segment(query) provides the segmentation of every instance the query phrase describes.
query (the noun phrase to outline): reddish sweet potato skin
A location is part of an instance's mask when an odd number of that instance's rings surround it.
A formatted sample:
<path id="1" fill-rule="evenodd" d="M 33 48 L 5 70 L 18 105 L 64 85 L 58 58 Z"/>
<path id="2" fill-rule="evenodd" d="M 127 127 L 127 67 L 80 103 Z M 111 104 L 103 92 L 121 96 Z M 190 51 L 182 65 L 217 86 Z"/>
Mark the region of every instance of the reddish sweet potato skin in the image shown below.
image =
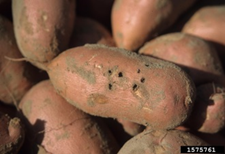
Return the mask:
<path id="1" fill-rule="evenodd" d="M 36 61 L 45 62 L 49 61 L 53 58 L 60 52 L 66 49 L 68 46 L 69 41 L 73 28 L 75 16 L 75 0 L 57 0 L 39 1 L 35 2 L 31 0 L 20 0 L 22 1 L 13 0 L 12 6 L 13 14 L 14 27 L 16 38 L 19 48 L 24 56 L 28 58 Z"/>
<path id="2" fill-rule="evenodd" d="M 223 5 L 209 6 L 203 7 L 194 13 L 192 17 L 187 21 L 182 30 L 182 32 L 194 35 L 202 38 L 213 43 L 215 46 L 219 54 L 221 59 L 224 61 L 225 51 L 224 53 L 225 47 L 225 34 L 223 30 L 222 30 L 225 26 L 225 6 L 223 1 Z"/>
<path id="3" fill-rule="evenodd" d="M 113 154 L 118 151 L 118 147 L 112 135 L 107 131 L 89 115 L 85 113 L 73 106 L 66 102 L 66 100 L 56 93 L 54 88 L 49 80 L 45 80 L 32 87 L 23 98 L 20 103 L 19 107 L 21 110 L 23 117 L 27 119 L 27 126 L 28 130 L 29 141 L 33 141 L 41 146 L 43 146 L 47 152 L 58 154 L 66 153 L 71 154 L 85 153 L 104 154 Z"/>
<path id="4" fill-rule="evenodd" d="M 47 69 L 50 79 L 58 93 L 64 97 L 69 102 L 84 111 L 90 114 L 106 117 L 122 118 L 141 124 L 150 126 L 154 129 L 168 129 L 173 128 L 183 122 L 187 118 L 192 107 L 195 96 L 195 88 L 192 81 L 181 68 L 171 63 L 144 56 L 125 50 L 119 48 L 103 46 L 104 45 L 86 45 L 84 46 L 70 49 L 62 53 L 48 64 Z"/>
<path id="5" fill-rule="evenodd" d="M 215 49 L 213 46 L 204 40 L 195 36 L 178 32 L 176 33 L 171 33 L 160 36 L 146 43 L 139 51 L 140 54 L 146 55 L 154 57 L 172 62 L 179 65 L 181 67 L 190 75 L 196 85 L 199 85 L 204 83 L 213 82 L 219 82 L 218 78 L 222 78 L 224 74 L 223 68 L 221 62 Z"/>
<path id="6" fill-rule="evenodd" d="M 200 85 L 197 89 L 197 96 L 196 101 L 194 105 L 192 113 L 187 121 L 185 125 L 194 130 L 198 130 L 199 132 L 208 133 L 216 133 L 220 131 L 224 128 L 225 124 L 225 89 L 223 86 L 216 84 L 212 83 L 208 83 L 206 84 Z"/>
<path id="7" fill-rule="evenodd" d="M 27 78 L 26 73 L 27 72 L 26 67 L 26 63 L 24 62 L 17 62 L 11 61 L 5 58 L 5 56 L 10 57 L 17 58 L 21 58 L 22 56 L 17 46 L 16 41 L 14 36 L 13 27 L 12 23 L 4 17 L 0 16 L 0 44 L 1 48 L 0 53 L 0 100 L 3 102 L 7 104 L 11 104 L 12 105 L 15 101 L 19 101 L 22 97 L 29 89 L 32 85 L 32 82 Z"/>
<path id="8" fill-rule="evenodd" d="M 118 153 L 119 154 L 136 154 L 140 153 L 145 154 L 173 154 L 180 154 L 180 147 L 183 146 L 207 146 L 208 144 L 204 141 L 197 137 L 189 133 L 182 131 L 177 130 L 163 131 L 158 130 L 154 131 L 150 130 L 146 130 L 141 133 L 137 135 L 125 143 Z"/>
<path id="9" fill-rule="evenodd" d="M 156 36 L 164 30 L 173 24 L 180 15 L 183 12 L 189 8 L 196 0 L 187 0 L 183 1 L 175 0 L 138 0 L 140 1 L 132 0 L 115 0 L 112 11 L 112 28 L 113 36 L 115 40 L 117 46 L 123 48 L 130 50 L 135 50 L 142 46 L 147 40 Z"/>
<path id="10" fill-rule="evenodd" d="M 142 125 L 126 120 L 125 120 L 121 118 L 122 119 L 117 119 L 118 122 L 122 125 L 125 132 L 132 136 L 134 136 L 140 133 L 144 130 L 145 126 L 144 128 Z"/>

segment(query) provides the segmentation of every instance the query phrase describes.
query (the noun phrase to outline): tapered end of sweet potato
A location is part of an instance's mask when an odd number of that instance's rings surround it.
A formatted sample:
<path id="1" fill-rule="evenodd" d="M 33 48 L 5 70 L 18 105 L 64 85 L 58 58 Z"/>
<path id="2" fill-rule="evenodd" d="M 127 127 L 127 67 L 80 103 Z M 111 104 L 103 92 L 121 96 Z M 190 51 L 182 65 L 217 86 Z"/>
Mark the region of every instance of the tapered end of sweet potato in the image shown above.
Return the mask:
<path id="1" fill-rule="evenodd" d="M 22 145 L 24 140 L 24 131 L 19 118 L 15 118 L 11 119 L 8 115 L 0 113 L 0 134 L 1 138 L 0 143 L 0 153 L 9 154 L 9 153 L 12 154 L 17 153 Z"/>

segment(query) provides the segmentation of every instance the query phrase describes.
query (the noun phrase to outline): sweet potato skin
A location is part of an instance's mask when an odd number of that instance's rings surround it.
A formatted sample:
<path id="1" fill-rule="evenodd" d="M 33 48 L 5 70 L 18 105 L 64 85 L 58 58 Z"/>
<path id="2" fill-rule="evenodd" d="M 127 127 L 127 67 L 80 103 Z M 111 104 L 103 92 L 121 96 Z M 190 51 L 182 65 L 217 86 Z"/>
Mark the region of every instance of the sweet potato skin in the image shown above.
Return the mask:
<path id="1" fill-rule="evenodd" d="M 179 67 L 171 63 L 140 55 L 126 50 L 100 45 L 86 45 L 84 46 L 70 49 L 62 53 L 48 64 L 47 69 L 50 79 L 58 93 L 64 97 L 69 102 L 87 113 L 105 117 L 122 118 L 141 124 L 150 126 L 154 129 L 167 129 L 172 128 L 182 122 L 187 118 L 192 107 L 195 96 L 195 88 L 192 81 L 188 77 Z"/>
<path id="2" fill-rule="evenodd" d="M 44 147 L 46 151 L 51 153 L 58 154 L 66 153 L 70 154 L 81 153 L 108 154 L 115 154 L 118 150 L 117 144 L 111 134 L 107 131 L 98 123 L 89 115 L 81 111 L 75 107 L 69 104 L 66 100 L 56 93 L 54 88 L 49 80 L 46 80 L 39 83 L 30 89 L 28 93 L 24 96 L 20 103 L 19 107 L 23 116 L 23 120 L 27 118 L 27 124 L 29 140 Z"/>
<path id="3" fill-rule="evenodd" d="M 193 4 L 196 0 L 187 0 L 183 1 L 173 0 L 154 0 L 156 1 L 148 0 L 138 0 L 140 1 L 132 0 L 115 0 L 112 11 L 112 27 L 113 37 L 118 47 L 124 48 L 132 51 L 137 49 L 143 45 L 145 41 L 154 37 L 173 24 L 180 15 L 183 12 Z"/>
<path id="4" fill-rule="evenodd" d="M 225 90 L 224 86 L 212 83 L 206 83 L 208 84 L 203 84 L 197 87 L 197 96 L 196 101 L 194 105 L 192 113 L 189 118 L 186 122 L 185 125 L 190 128 L 194 130 L 198 130 L 199 132 L 208 133 L 216 133 L 222 130 L 225 126 Z"/>
<path id="5" fill-rule="evenodd" d="M 32 59 L 36 61 L 45 62 L 49 61 L 57 55 L 58 53 L 67 48 L 69 41 L 73 28 L 75 16 L 75 0 L 62 0 L 54 1 L 56 0 L 43 1 L 39 1 L 34 4 L 32 0 L 21 0 L 19 3 L 17 0 L 13 0 L 12 5 L 13 15 L 14 27 L 16 38 L 19 48 L 24 56 L 28 58 Z"/>
<path id="6" fill-rule="evenodd" d="M 125 132 L 132 136 L 134 136 L 140 133 L 144 130 L 145 127 L 139 124 L 126 120 L 125 120 L 121 118 L 122 119 L 117 119 L 118 122 L 122 125 Z"/>
<path id="7" fill-rule="evenodd" d="M 119 154 L 136 154 L 140 153 L 147 154 L 151 153 L 152 154 L 163 154 L 167 153 L 180 154 L 180 146 L 207 146 L 208 144 L 204 141 L 197 137 L 189 133 L 183 131 L 175 130 L 163 131 L 158 130 L 154 131 L 150 130 L 146 130 L 141 133 L 137 135 L 125 143 L 118 153 Z"/>
<path id="8" fill-rule="evenodd" d="M 194 35 L 202 38 L 213 43 L 217 50 L 223 62 L 225 59 L 225 51 L 224 53 L 225 45 L 225 36 L 224 31 L 221 30 L 225 27 L 225 6 L 223 1 L 223 5 L 207 6 L 201 8 L 193 14 L 193 16 L 187 21 L 182 30 L 182 32 Z"/>
<path id="9" fill-rule="evenodd" d="M 154 57 L 172 62 L 178 65 L 184 69 L 191 77 L 196 85 L 198 85 L 209 82 L 219 82 L 218 78 L 223 77 L 224 73 L 222 65 L 215 48 L 210 44 L 204 40 L 195 36 L 178 32 L 176 33 L 169 33 L 158 37 L 146 43 L 139 51 L 140 54 L 146 55 Z"/>
<path id="10" fill-rule="evenodd" d="M 16 41 L 14 36 L 13 27 L 12 23 L 4 17 L 0 16 L 0 44 L 1 48 L 0 53 L 0 100 L 5 103 L 13 105 L 14 101 L 18 102 L 22 97 L 29 89 L 32 85 L 32 83 L 25 74 L 30 71 L 26 70 L 26 66 L 27 66 L 25 62 L 17 62 L 11 61 L 5 58 L 5 56 L 10 57 L 17 58 L 21 58 L 22 56 L 17 46 Z"/>

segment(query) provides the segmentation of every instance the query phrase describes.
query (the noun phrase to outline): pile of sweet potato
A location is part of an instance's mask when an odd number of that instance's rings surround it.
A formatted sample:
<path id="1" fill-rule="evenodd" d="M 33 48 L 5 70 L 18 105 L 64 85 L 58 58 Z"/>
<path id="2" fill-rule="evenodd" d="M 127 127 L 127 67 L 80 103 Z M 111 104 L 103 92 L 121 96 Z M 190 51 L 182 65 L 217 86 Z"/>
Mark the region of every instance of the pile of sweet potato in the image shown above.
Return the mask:
<path id="1" fill-rule="evenodd" d="M 144 153 L 153 154 L 162 154 L 167 153 L 180 154 L 180 146 L 225 146 L 225 33 L 223 29 L 225 25 L 225 2 L 221 0 L 186 0 L 182 1 L 174 0 L 50 0 L 46 1 L 18 0 L 0 0 L 0 154 L 21 154 L 25 153 L 36 154 L 140 154 Z"/>

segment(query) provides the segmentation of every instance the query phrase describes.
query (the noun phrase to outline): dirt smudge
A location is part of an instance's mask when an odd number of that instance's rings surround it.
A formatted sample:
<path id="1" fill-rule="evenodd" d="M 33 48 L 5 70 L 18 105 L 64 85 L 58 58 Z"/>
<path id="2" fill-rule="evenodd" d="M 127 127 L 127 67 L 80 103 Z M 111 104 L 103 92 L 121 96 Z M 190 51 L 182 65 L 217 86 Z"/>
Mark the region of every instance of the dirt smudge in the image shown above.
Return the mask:
<path id="1" fill-rule="evenodd" d="M 91 94 L 88 98 L 88 102 L 87 100 L 88 104 L 88 105 L 93 106 L 95 106 L 97 104 L 106 104 L 108 102 L 108 98 L 104 95 L 96 93 L 93 93 L 95 94 Z"/>

